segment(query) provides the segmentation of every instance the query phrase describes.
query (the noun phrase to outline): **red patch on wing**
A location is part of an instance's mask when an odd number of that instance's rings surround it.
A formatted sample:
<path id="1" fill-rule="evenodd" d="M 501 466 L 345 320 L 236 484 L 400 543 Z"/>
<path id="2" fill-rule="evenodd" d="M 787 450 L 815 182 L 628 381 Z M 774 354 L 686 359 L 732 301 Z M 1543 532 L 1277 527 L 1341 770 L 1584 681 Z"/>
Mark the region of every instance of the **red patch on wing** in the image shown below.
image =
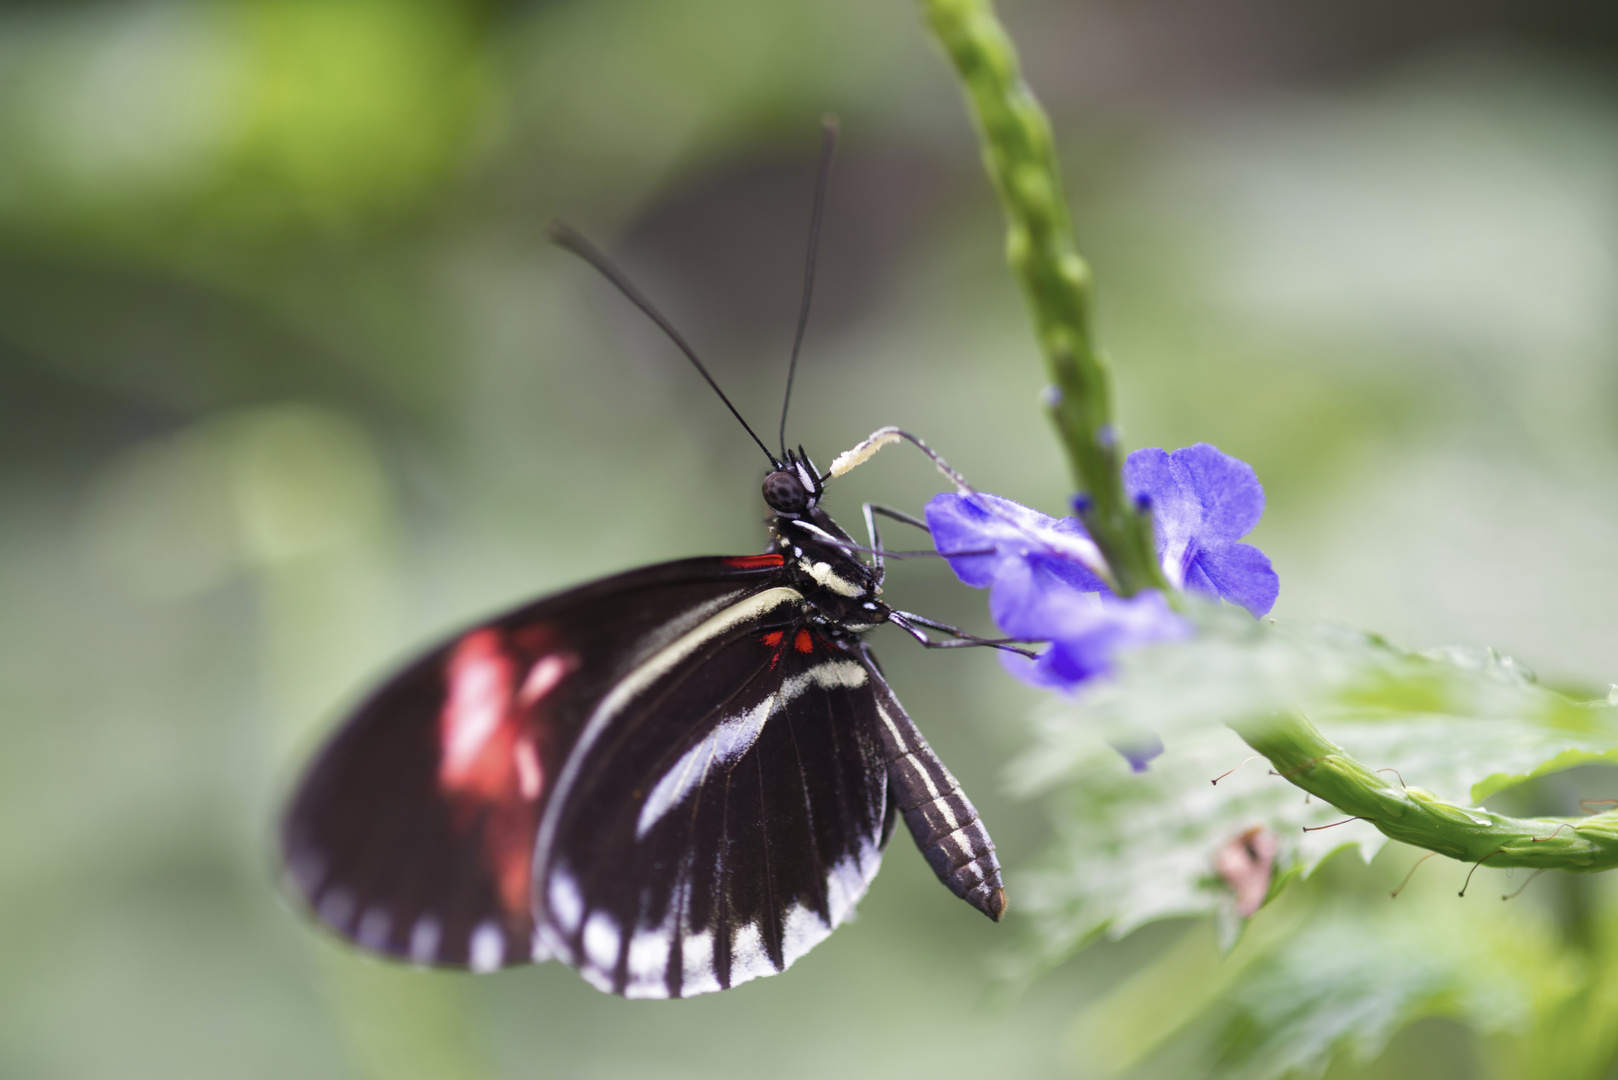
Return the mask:
<path id="1" fill-rule="evenodd" d="M 799 629 L 795 634 L 793 643 L 794 647 L 798 652 L 807 654 L 811 652 L 813 647 L 812 637 L 807 629 Z"/>
<path id="2" fill-rule="evenodd" d="M 780 630 L 776 630 L 764 634 L 761 639 L 762 643 L 768 647 L 775 647 L 779 646 L 784 636 L 784 631 Z"/>
<path id="3" fill-rule="evenodd" d="M 546 652 L 528 662 L 492 627 L 469 632 L 453 648 L 445 667 L 446 696 L 440 717 L 439 789 L 449 798 L 456 827 L 464 830 L 480 824 L 486 865 L 494 879 L 504 906 L 515 914 L 528 912 L 532 851 L 538 816 L 538 800 L 547 783 L 535 739 L 537 727 L 532 713 L 577 665 L 577 658 L 561 652 Z"/>
<path id="4" fill-rule="evenodd" d="M 782 566 L 785 560 L 782 555 L 773 553 L 749 556 L 727 557 L 722 560 L 725 565 L 739 569 L 752 569 L 775 568 Z"/>

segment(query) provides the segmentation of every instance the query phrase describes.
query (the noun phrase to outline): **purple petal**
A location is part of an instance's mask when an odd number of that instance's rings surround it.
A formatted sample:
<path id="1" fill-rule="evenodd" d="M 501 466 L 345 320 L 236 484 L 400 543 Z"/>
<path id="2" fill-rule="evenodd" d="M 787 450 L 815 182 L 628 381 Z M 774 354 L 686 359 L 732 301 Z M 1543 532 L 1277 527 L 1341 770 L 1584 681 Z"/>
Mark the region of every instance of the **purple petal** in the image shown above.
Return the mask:
<path id="1" fill-rule="evenodd" d="M 1203 567 L 1199 552 L 1194 552 L 1189 566 L 1185 568 L 1184 589 L 1189 592 L 1195 592 L 1216 600 L 1220 599 L 1221 594 L 1219 589 L 1208 576 Z"/>
<path id="2" fill-rule="evenodd" d="M 1159 448 L 1147 448 L 1132 452 L 1126 460 L 1123 472 L 1127 491 L 1133 499 L 1148 498 L 1151 506 L 1160 558 L 1172 551 L 1175 559 L 1180 558 L 1190 541 L 1201 531 L 1203 510 L 1184 470 L 1170 454 Z"/>
<path id="3" fill-rule="evenodd" d="M 1199 553 L 1195 564 L 1211 587 L 1206 591 L 1245 608 L 1257 618 L 1269 613 L 1277 598 L 1279 589 L 1278 578 L 1268 558 L 1258 548 L 1245 544 L 1230 544 Z M 1186 585 L 1192 585 L 1189 574 Z"/>
<path id="4" fill-rule="evenodd" d="M 1075 518 L 1056 519 L 1012 501 L 992 495 L 948 493 L 935 496 L 924 510 L 936 549 L 944 555 L 959 578 L 968 585 L 979 588 L 994 584 L 1013 571 L 1015 563 L 1037 563 L 1052 580 L 1083 590 L 1098 591 L 1106 587 L 1088 566 L 1101 560 L 1081 523 Z M 954 552 L 980 552 L 972 555 L 958 555 Z"/>
<path id="5" fill-rule="evenodd" d="M 1013 632 L 1018 636 L 1045 637 L 1053 644 L 1033 663 L 1008 661 L 1007 668 L 1032 684 L 1072 690 L 1092 677 L 1111 672 L 1116 652 L 1154 642 L 1180 639 L 1192 634 L 1191 624 L 1172 610 L 1161 593 L 1147 592 L 1123 600 L 1107 595 L 1097 597 L 1074 593 L 1070 603 L 1044 603 L 1039 610 L 1044 621 L 1024 627 L 1036 633 Z"/>
<path id="6" fill-rule="evenodd" d="M 1201 505 L 1201 526 L 1199 539 L 1204 546 L 1237 541 L 1253 529 L 1261 518 L 1265 504 L 1263 488 L 1250 465 L 1205 443 L 1174 451 L 1172 458 Z"/>
<path id="7" fill-rule="evenodd" d="M 992 584 L 999 557 L 998 545 L 991 535 L 998 523 L 982 505 L 966 496 L 952 493 L 936 495 L 927 505 L 924 513 L 936 549 L 941 553 L 962 582 L 974 588 L 983 588 Z M 951 556 L 950 552 L 986 550 L 992 554 L 973 556 Z"/>

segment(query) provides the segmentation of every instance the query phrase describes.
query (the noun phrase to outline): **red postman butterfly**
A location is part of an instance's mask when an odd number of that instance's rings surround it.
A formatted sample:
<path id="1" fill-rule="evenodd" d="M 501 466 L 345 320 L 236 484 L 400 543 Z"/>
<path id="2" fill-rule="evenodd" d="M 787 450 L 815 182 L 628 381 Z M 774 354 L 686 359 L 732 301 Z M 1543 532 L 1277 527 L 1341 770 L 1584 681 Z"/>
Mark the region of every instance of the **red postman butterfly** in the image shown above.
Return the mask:
<path id="1" fill-rule="evenodd" d="M 632 997 L 681 997 L 723 989 L 784 969 L 847 918 L 869 884 L 900 816 L 938 877 L 951 891 L 998 921 L 1006 903 L 993 843 L 970 802 L 899 704 L 860 635 L 892 622 L 931 646 L 998 644 L 892 608 L 877 598 L 884 570 L 873 512 L 922 524 L 895 512 L 867 506 L 872 547 L 858 546 L 819 505 L 826 481 L 905 434 L 885 428 L 821 475 L 800 449 L 773 454 L 762 494 L 773 513 L 768 550 L 761 555 L 692 558 L 638 569 L 535 601 L 455 635 L 391 677 L 344 722 L 307 768 L 284 816 L 281 839 L 289 886 L 328 927 L 367 950 L 419 964 L 485 970 L 554 958 L 575 967 L 594 987 Z M 592 263 L 667 331 L 709 382 L 714 382 L 678 334 L 584 238 L 558 225 L 553 237 Z M 811 235 L 817 234 L 834 128 L 828 125 Z M 803 311 L 812 286 L 812 240 Z M 949 636 L 931 641 L 922 626 Z"/>

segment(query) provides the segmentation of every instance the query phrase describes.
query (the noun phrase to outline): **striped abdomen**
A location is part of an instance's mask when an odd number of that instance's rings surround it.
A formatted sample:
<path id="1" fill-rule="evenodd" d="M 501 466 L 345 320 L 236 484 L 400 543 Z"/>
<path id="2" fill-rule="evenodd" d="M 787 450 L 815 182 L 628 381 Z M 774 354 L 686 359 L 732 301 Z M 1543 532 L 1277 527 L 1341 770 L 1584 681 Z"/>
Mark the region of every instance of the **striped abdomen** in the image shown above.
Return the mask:
<path id="1" fill-rule="evenodd" d="M 882 719 L 890 797 L 901 811 L 912 836 L 937 876 L 952 892 L 998 922 L 1006 909 L 1006 898 L 994 845 L 970 800 L 890 693 L 879 693 L 879 711 Z"/>

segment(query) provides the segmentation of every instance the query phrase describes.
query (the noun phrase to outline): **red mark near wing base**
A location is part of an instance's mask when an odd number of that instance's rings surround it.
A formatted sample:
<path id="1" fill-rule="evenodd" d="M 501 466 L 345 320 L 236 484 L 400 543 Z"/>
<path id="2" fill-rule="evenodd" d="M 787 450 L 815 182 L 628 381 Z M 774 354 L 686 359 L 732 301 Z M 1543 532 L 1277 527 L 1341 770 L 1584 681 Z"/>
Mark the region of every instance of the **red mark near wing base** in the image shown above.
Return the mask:
<path id="1" fill-rule="evenodd" d="M 778 554 L 772 553 L 750 556 L 727 557 L 722 560 L 725 565 L 739 569 L 752 569 L 777 568 L 784 565 L 784 557 Z"/>
<path id="2" fill-rule="evenodd" d="M 811 653 L 813 646 L 812 637 L 807 629 L 799 629 L 795 634 L 793 643 L 794 647 L 798 652 L 806 654 Z"/>

